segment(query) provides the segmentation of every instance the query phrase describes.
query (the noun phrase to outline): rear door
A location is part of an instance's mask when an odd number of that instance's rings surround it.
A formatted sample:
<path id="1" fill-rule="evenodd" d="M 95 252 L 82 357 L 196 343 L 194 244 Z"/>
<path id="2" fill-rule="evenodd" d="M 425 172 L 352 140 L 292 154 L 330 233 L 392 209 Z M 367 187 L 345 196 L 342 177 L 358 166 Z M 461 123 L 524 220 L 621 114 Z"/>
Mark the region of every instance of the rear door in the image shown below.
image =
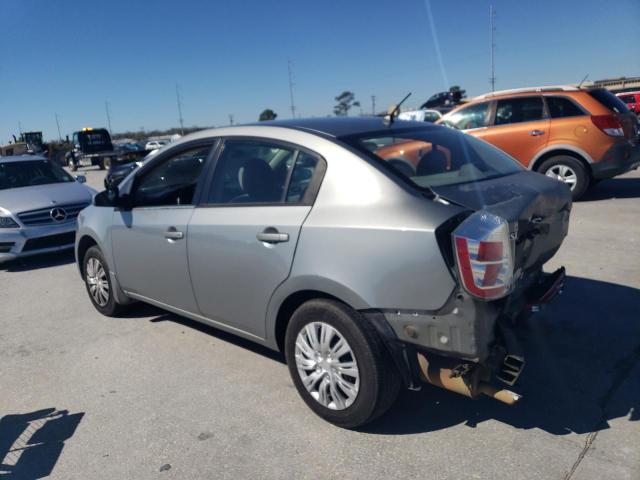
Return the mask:
<path id="1" fill-rule="evenodd" d="M 217 160 L 204 203 L 197 207 L 189 223 L 188 256 L 193 289 L 201 314 L 206 317 L 261 338 L 265 338 L 265 313 L 272 293 L 289 275 L 301 226 L 309 213 L 324 171 L 324 160 L 312 153 L 293 145 L 259 139 L 227 139 Z"/>
<path id="2" fill-rule="evenodd" d="M 474 135 L 494 145 L 514 157 L 526 167 L 537 152 L 547 145 L 549 137 L 550 121 L 545 111 L 541 95 L 530 95 L 499 99 L 495 101 L 495 110 L 492 115 L 492 120 L 489 128 L 473 132 Z"/>

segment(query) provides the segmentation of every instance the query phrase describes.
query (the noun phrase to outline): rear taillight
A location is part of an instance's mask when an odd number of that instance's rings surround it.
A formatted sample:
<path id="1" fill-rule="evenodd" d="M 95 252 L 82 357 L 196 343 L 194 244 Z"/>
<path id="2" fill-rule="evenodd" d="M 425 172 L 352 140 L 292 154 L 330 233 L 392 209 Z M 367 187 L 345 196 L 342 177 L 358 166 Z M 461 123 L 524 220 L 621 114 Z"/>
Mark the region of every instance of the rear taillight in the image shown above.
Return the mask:
<path id="1" fill-rule="evenodd" d="M 624 136 L 624 131 L 621 123 L 619 119 L 616 115 L 592 115 L 591 119 L 594 125 L 604 132 L 606 134 L 610 136 Z"/>
<path id="2" fill-rule="evenodd" d="M 479 211 L 470 216 L 456 228 L 452 234 L 457 267 L 463 288 L 470 294 L 482 299 L 489 300 L 500 298 L 508 294 L 511 288 L 513 279 L 513 251 L 507 222 L 502 218 L 487 212 Z"/>

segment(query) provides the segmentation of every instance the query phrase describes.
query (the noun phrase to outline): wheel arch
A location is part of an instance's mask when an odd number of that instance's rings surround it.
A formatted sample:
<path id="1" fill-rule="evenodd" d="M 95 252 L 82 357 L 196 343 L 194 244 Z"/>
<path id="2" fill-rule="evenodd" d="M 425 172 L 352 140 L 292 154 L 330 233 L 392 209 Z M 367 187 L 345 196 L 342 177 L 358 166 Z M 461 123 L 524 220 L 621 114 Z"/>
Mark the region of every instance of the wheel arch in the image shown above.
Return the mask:
<path id="1" fill-rule="evenodd" d="M 554 146 L 538 154 L 530 163 L 528 167 L 529 170 L 536 171 L 539 166 L 546 160 L 555 156 L 564 155 L 572 157 L 580 161 L 585 167 L 590 174 L 591 170 L 590 164 L 594 162 L 589 155 L 582 151 L 573 147 L 561 146 Z"/>
<path id="2" fill-rule="evenodd" d="M 286 282 L 274 293 L 270 302 L 267 313 L 267 342 L 274 348 L 282 352 L 284 351 L 284 339 L 289 320 L 297 308 L 308 300 L 320 298 L 338 301 L 356 310 L 361 310 L 369 308 L 362 298 L 346 287 L 332 280 L 315 277 L 299 278 L 294 281 Z"/>
<path id="3" fill-rule="evenodd" d="M 81 275 L 83 274 L 82 267 L 82 261 L 85 255 L 89 248 L 93 246 L 98 245 L 98 243 L 92 236 L 88 234 L 84 234 L 77 243 L 76 252 L 76 262 Z"/>

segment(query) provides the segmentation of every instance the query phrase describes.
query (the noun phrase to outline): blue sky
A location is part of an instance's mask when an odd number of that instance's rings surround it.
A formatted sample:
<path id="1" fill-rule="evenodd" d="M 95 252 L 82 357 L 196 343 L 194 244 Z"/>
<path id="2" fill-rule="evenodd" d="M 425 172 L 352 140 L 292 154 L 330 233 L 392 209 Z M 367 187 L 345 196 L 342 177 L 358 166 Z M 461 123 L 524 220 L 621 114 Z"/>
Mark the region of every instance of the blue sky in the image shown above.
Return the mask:
<path id="1" fill-rule="evenodd" d="M 588 73 L 590 79 L 640 75 L 640 0 L 540 0 L 533 2 L 498 0 L 431 0 L 431 11 L 442 64 L 439 60 L 425 0 L 312 0 L 144 1 L 1 0 L 0 13 L 0 143 L 6 142 L 21 122 L 23 130 L 43 130 L 46 138 L 58 137 L 54 113 L 59 115 L 63 136 L 83 126 L 106 126 L 105 101 L 110 101 L 113 131 L 164 128 L 178 125 L 175 92 L 176 83 L 181 85 L 185 125 L 225 125 L 231 113 L 237 123 L 255 121 L 264 108 L 273 108 L 282 119 L 290 116 L 287 59 L 293 60 L 295 101 L 301 116 L 322 116 L 331 114 L 335 96 L 345 89 L 354 91 L 365 112 L 370 112 L 372 93 L 382 110 L 411 91 L 414 106 L 452 84 L 461 84 L 471 96 L 488 91 L 490 39 L 488 21 L 489 3 L 495 4 L 497 31 L 496 68 L 497 88 L 577 82 Z"/>

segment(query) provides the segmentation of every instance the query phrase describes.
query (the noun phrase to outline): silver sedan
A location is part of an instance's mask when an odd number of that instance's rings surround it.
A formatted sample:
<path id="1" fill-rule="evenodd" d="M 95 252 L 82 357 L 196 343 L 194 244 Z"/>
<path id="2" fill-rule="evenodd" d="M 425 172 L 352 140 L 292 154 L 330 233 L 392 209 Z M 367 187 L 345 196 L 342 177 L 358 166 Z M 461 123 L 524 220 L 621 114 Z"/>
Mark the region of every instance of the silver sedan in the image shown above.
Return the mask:
<path id="1" fill-rule="evenodd" d="M 0 157 L 0 263 L 20 257 L 72 248 L 74 244 L 77 214 L 89 204 L 95 191 L 84 185 L 84 177 L 74 178 L 57 165 L 50 162 L 46 158 L 30 155 L 18 156 Z"/>
<path id="2" fill-rule="evenodd" d="M 567 233 L 571 203 L 570 191 L 563 183 L 523 169 L 515 160 L 488 144 L 445 127 L 377 118 L 330 118 L 273 122 L 203 131 L 186 137 L 159 153 L 117 185 L 95 197 L 93 205 L 80 213 L 76 249 L 77 263 L 93 306 L 104 315 L 117 316 L 134 300 L 146 302 L 284 352 L 294 385 L 307 405 L 321 417 L 343 427 L 356 427 L 372 420 L 390 408 L 401 387 L 418 388 L 425 381 L 473 398 L 482 393 L 511 404 L 520 396 L 504 387 L 514 385 L 524 367 L 524 357 L 515 333 L 522 319 L 561 290 L 565 270 L 546 275 L 541 268 L 556 252 Z"/>

